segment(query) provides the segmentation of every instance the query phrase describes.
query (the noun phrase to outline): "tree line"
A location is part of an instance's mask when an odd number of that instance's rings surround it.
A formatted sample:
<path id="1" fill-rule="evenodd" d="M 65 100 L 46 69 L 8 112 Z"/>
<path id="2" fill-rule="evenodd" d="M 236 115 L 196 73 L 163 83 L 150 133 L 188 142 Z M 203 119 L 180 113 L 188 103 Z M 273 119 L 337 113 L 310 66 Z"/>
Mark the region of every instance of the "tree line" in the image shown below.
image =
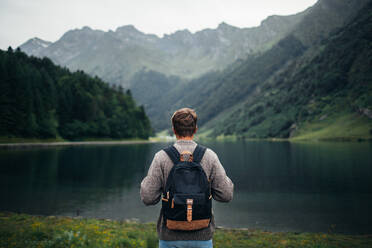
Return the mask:
<path id="1" fill-rule="evenodd" d="M 115 139 L 130 138 L 148 138 L 152 132 L 150 122 L 145 113 L 143 106 L 137 106 L 129 89 L 125 93 L 122 87 L 111 86 L 97 77 L 92 77 L 81 71 L 71 72 L 66 68 L 54 65 L 50 59 L 44 58 L 29 57 L 19 49 L 14 50 L 10 47 L 7 51 L 0 50 L 0 137 L 45 138 L 53 138 L 60 137 L 64 139 L 73 140 L 85 138 L 111 138 Z"/>

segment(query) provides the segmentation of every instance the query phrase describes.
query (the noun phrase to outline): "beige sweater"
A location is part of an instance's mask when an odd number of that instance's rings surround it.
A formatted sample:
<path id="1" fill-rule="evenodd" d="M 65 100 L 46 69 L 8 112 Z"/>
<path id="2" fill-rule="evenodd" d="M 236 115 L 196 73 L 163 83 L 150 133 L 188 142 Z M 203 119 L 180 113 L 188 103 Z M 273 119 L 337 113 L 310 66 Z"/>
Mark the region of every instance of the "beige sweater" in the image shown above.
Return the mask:
<path id="1" fill-rule="evenodd" d="M 162 192 L 165 187 L 169 172 L 173 166 L 173 163 L 166 153 L 162 150 L 156 153 L 149 169 L 148 174 L 142 181 L 140 193 L 142 201 L 147 205 L 155 205 L 160 201 Z M 215 152 L 208 148 L 205 153 L 203 158 L 200 163 L 204 170 L 207 176 L 211 180 L 212 196 L 214 200 L 222 202 L 227 202 L 232 200 L 233 196 L 233 190 L 234 186 L 230 178 L 226 175 L 225 171 L 218 158 Z M 212 239 L 215 228 L 215 224 L 213 216 L 209 227 L 198 231 L 174 231 L 167 229 L 164 223 L 161 212 L 157 224 L 157 230 L 160 240 L 208 240 Z M 189 140 L 177 140 L 174 145 L 179 152 L 186 151 L 193 152 L 197 144 L 193 141 Z"/>

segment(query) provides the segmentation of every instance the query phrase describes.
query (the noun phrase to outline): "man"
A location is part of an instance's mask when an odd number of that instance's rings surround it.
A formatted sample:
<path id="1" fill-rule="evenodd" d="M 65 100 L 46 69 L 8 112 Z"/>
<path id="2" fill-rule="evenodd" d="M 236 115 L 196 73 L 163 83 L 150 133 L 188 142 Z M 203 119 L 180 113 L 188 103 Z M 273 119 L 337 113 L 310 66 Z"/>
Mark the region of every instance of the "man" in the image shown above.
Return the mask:
<path id="1" fill-rule="evenodd" d="M 157 224 L 157 230 L 159 238 L 159 248 L 172 247 L 180 248 L 185 247 L 213 247 L 212 239 L 215 228 L 213 213 L 211 219 L 209 226 L 200 230 L 190 231 L 177 231 L 168 229 L 164 222 L 163 215 L 161 211 Z M 140 193 L 142 201 L 147 205 L 154 205 L 160 201 L 162 192 L 165 187 L 169 173 L 174 165 L 171 159 L 163 149 L 156 153 L 149 169 L 148 174 L 142 181 Z M 233 189 L 234 185 L 230 179 L 226 174 L 224 169 L 219 160 L 218 156 L 211 149 L 207 148 L 200 162 L 201 165 L 207 177 L 210 181 L 211 187 L 211 193 L 214 200 L 222 202 L 228 202 L 232 200 L 233 194 Z M 192 140 L 197 130 L 197 116 L 194 110 L 188 108 L 184 108 L 176 111 L 171 118 L 173 130 L 176 136 L 177 140 L 174 144 L 174 146 L 180 154 L 185 151 L 193 152 L 198 144 Z"/>

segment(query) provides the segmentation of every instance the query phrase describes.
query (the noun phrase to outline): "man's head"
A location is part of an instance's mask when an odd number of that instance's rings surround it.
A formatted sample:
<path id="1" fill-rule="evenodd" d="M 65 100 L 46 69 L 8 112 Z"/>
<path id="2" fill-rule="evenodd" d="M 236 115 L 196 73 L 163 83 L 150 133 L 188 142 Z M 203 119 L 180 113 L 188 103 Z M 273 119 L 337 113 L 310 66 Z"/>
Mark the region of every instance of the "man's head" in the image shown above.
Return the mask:
<path id="1" fill-rule="evenodd" d="M 197 116 L 194 110 L 189 108 L 184 108 L 177 110 L 173 115 L 171 119 L 172 123 L 173 129 L 176 135 L 180 137 L 192 137 L 195 133 L 197 129 Z"/>

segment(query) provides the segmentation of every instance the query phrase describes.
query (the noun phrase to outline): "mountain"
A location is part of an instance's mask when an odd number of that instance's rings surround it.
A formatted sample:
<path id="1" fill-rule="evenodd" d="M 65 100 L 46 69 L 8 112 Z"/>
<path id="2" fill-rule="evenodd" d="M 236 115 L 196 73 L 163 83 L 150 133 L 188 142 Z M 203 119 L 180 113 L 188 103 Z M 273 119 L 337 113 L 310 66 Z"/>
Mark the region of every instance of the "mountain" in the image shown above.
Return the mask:
<path id="1" fill-rule="evenodd" d="M 369 102 L 371 90 L 358 81 L 370 82 L 367 66 L 371 63 L 366 56 L 370 51 L 368 45 L 370 41 L 364 38 L 368 32 L 369 25 L 356 19 L 369 14 L 368 1 L 342 1 L 322 0 L 307 11 L 306 15 L 291 32 L 268 50 L 250 56 L 243 60 L 239 60 L 224 70 L 209 73 L 164 92 L 159 100 L 152 103 L 150 109 L 156 110 L 159 114 L 148 113 L 157 131 L 168 127 L 170 115 L 177 108 L 186 106 L 195 108 L 200 116 L 200 131 L 208 133 L 215 137 L 219 135 L 232 135 L 251 138 L 284 137 L 305 135 L 304 130 L 311 130 L 312 125 L 318 125 L 317 121 L 321 119 L 324 127 L 334 125 L 337 130 L 345 135 L 361 137 L 370 137 L 371 123 L 368 116 L 372 109 Z M 340 39 L 337 45 L 347 50 L 343 52 L 335 50 L 334 39 Z M 359 103 L 346 106 L 338 103 L 353 101 Z M 359 131 L 344 131 L 354 124 Z M 308 104 L 313 109 L 302 112 Z M 339 123 L 350 123 L 345 127 Z M 326 98 L 327 104 L 321 103 Z M 310 33 L 304 31 L 305 26 Z M 353 72 L 363 70 L 359 74 Z M 343 65 L 342 61 L 350 62 Z M 302 119 L 305 114 L 308 119 Z M 360 67 L 355 67 L 354 62 Z M 336 135 L 332 130 L 331 135 Z M 345 32 L 349 28 L 353 30 Z M 306 74 L 303 70 L 309 70 Z"/>
<path id="2" fill-rule="evenodd" d="M 31 39 L 30 39 L 22 45 L 22 49 L 26 51 L 29 55 L 33 55 L 36 56 L 41 53 L 42 50 L 46 48 L 50 45 L 52 44 L 52 42 L 46 41 L 43 40 L 36 37 Z"/>
<path id="3" fill-rule="evenodd" d="M 372 2 L 365 6 L 352 21 L 344 27 L 336 32 L 311 49 L 312 56 L 305 54 L 292 61 L 289 66 L 269 80 L 264 82 L 255 90 L 255 94 L 251 95 L 240 102 L 238 106 L 215 125 L 213 135 L 229 135 L 233 134 L 245 137 L 254 138 L 279 137 L 284 138 L 290 137 L 298 138 L 372 138 L 372 70 L 372 62 L 371 58 L 372 54 Z"/>
<path id="4" fill-rule="evenodd" d="M 196 109 L 200 118 L 199 127 L 203 135 L 218 136 L 231 136 L 254 138 L 297 138 L 371 137 L 371 115 L 370 66 L 370 40 L 367 34 L 370 29 L 368 25 L 370 9 L 370 0 L 319 0 L 316 4 L 303 12 L 292 16 L 272 16 L 263 21 L 259 27 L 240 29 L 222 22 L 216 29 L 207 29 L 194 33 L 184 29 L 160 38 L 154 35 L 143 34 L 132 26 L 123 26 L 114 31 L 105 32 L 86 28 L 69 31 L 58 41 L 43 49 L 38 56 L 47 55 L 74 69 L 85 67 L 92 74 L 101 74 L 112 83 L 121 84 L 131 88 L 132 95 L 145 107 L 153 126 L 157 131 L 169 128 L 170 115 L 178 108 L 188 106 Z"/>
<path id="5" fill-rule="evenodd" d="M 60 137 L 71 140 L 90 138 L 110 138 L 114 139 L 133 138 L 148 138 L 152 131 L 149 121 L 142 107 L 138 107 L 129 91 L 124 93 L 122 88 L 113 87 L 96 77 L 91 77 L 81 71 L 73 72 L 55 65 L 47 58 L 41 58 L 29 57 L 18 49 L 14 52 L 10 47 L 7 52 L 0 50 L 0 139 L 5 140 L 16 138 L 37 138 L 41 139 L 50 138 L 55 139 Z"/>
<path id="6" fill-rule="evenodd" d="M 147 114 L 151 120 L 152 125 L 154 125 L 157 131 L 165 129 L 169 127 L 170 114 L 170 110 L 174 105 L 180 92 L 172 93 L 172 89 L 179 89 L 188 84 L 188 81 L 182 79 L 176 76 L 170 76 L 151 70 L 141 70 L 133 76 L 130 82 L 132 95 L 138 102 L 144 106 Z M 177 98 L 172 98 L 173 96 Z"/>
<path id="7" fill-rule="evenodd" d="M 361 9 L 370 1 L 368 0 L 357 0 L 353 1 L 343 0 L 319 0 L 316 4 L 309 9 L 307 14 L 294 30 L 293 35 L 301 41 L 304 45 L 309 46 L 326 38 L 333 32 L 347 24 L 350 20 L 354 18 L 356 14 Z"/>
<path id="8" fill-rule="evenodd" d="M 271 137 L 286 138 L 290 137 L 299 139 L 312 138 L 322 139 L 333 138 L 372 138 L 372 74 L 371 70 L 372 40 L 371 31 L 372 25 L 372 1 L 366 5 L 362 4 L 363 8 L 357 8 L 352 16 L 349 9 L 346 22 L 339 21 L 340 25 L 347 23 L 344 27 L 328 31 L 329 36 L 325 38 L 324 32 L 325 28 L 319 30 L 318 39 L 313 33 L 311 39 L 306 42 L 302 42 L 294 37 L 304 38 L 299 31 L 295 30 L 292 37 L 304 46 L 313 44 L 291 59 L 286 59 L 287 63 L 265 80 L 257 80 L 257 85 L 241 100 L 235 101 L 234 106 L 225 111 L 219 111 L 218 116 L 204 126 L 205 130 L 209 127 L 213 127 L 212 135 L 233 135 L 250 138 L 266 138 Z M 246 69 L 242 69 L 241 73 L 234 76 L 245 75 L 252 78 L 251 65 L 246 61 Z M 290 36 L 280 42 L 275 49 L 283 42 L 287 43 Z M 261 56 L 269 55 L 271 50 Z M 319 2 L 319 7 L 324 3 Z M 302 22 L 298 27 L 303 27 Z M 256 60 L 263 59 L 259 56 Z M 309 22 L 305 18 L 303 22 Z"/>
<path id="9" fill-rule="evenodd" d="M 295 25 L 301 21 L 306 11 L 295 15 L 285 16 L 271 16 L 262 22 L 260 26 L 251 28 L 238 28 L 222 22 L 216 29 L 206 29 L 193 33 L 187 30 L 181 30 L 161 38 L 155 35 L 142 33 L 132 25 L 122 26 L 113 31 L 104 32 L 99 30 L 94 30 L 88 27 L 68 31 L 57 41 L 44 47 L 40 46 L 36 49 L 27 42 L 21 45 L 20 49 L 30 55 L 41 57 L 46 56 L 59 65 L 67 67 L 72 70 L 83 70 L 92 75 L 96 75 L 111 83 L 129 87 L 129 82 L 135 73 L 145 69 L 159 72 L 169 76 L 176 76 L 187 79 L 194 78 L 212 70 L 223 69 L 237 59 L 246 57 L 247 55 L 266 50 L 292 30 Z"/>

